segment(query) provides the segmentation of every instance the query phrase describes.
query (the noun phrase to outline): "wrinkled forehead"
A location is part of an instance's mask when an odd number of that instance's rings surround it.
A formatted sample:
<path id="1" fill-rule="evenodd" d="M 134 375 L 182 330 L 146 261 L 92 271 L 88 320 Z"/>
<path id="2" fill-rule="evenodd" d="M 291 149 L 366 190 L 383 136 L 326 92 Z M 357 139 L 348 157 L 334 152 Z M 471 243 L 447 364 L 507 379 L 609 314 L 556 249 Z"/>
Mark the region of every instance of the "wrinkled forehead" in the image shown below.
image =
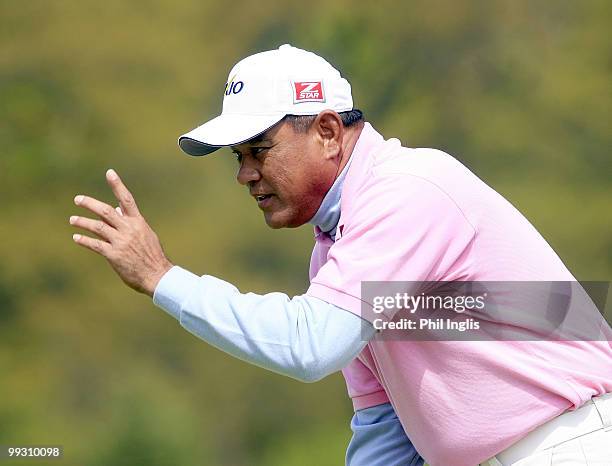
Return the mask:
<path id="1" fill-rule="evenodd" d="M 283 125 L 284 120 L 280 120 L 282 121 L 270 128 L 264 132 L 238 145 L 230 146 L 231 150 L 240 150 L 249 147 L 270 144 L 275 144 L 282 135 L 279 135 L 279 131 Z"/>

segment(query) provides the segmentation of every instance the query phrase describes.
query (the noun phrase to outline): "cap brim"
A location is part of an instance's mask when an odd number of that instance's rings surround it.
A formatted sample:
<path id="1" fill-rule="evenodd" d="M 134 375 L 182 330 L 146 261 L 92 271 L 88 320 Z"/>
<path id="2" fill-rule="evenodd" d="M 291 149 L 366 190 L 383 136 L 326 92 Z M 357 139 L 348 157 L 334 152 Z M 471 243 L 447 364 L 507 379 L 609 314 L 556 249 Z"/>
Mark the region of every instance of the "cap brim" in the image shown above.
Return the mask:
<path id="1" fill-rule="evenodd" d="M 207 155 L 222 147 L 241 144 L 261 134 L 276 124 L 285 116 L 284 114 L 262 115 L 223 114 L 179 137 L 178 143 L 181 149 L 189 155 L 196 156 Z"/>

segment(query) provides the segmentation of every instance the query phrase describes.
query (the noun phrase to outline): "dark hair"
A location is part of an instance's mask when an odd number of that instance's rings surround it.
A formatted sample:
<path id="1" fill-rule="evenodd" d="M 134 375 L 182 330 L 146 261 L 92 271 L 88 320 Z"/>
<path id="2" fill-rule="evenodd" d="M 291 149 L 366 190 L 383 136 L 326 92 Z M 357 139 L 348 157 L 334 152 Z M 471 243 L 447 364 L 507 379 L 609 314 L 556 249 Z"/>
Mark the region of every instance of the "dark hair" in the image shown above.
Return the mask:
<path id="1" fill-rule="evenodd" d="M 294 115 L 290 114 L 285 116 L 283 120 L 288 121 L 296 132 L 301 133 L 306 133 L 318 115 Z M 359 122 L 364 120 L 363 112 L 358 109 L 352 109 L 352 110 L 338 113 L 341 119 L 344 127 L 350 127 Z"/>

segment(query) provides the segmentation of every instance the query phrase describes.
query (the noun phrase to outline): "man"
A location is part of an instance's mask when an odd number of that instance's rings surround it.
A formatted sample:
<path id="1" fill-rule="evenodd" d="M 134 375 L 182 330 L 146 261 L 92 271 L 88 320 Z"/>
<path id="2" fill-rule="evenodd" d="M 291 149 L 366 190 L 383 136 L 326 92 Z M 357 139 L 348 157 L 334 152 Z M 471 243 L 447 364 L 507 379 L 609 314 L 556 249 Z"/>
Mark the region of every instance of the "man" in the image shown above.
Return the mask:
<path id="1" fill-rule="evenodd" d="M 180 137 L 179 145 L 189 155 L 206 155 L 221 147 L 231 147 L 239 162 L 238 181 L 249 189 L 271 228 L 295 227 L 308 223 L 315 225 L 316 243 L 311 257 L 310 288 L 303 296 L 241 294 L 232 284 L 211 276 L 200 277 L 169 262 L 157 238 L 138 211 L 135 200 L 112 169 L 106 177 L 121 206 L 116 209 L 93 198 L 78 195 L 74 202 L 98 215 L 100 220 L 71 216 L 70 223 L 96 234 L 100 239 L 75 234 L 74 241 L 105 256 L 126 284 L 148 295 L 192 333 L 235 357 L 305 382 L 314 382 L 341 368 L 356 411 L 351 424 L 354 434 L 347 452 L 347 465 L 356 466 L 423 464 L 413 445 L 431 465 L 517 464 L 556 464 L 561 455 L 576 463 L 603 464 L 611 458 L 612 353 L 608 324 L 598 327 L 605 337 L 587 340 L 521 341 L 486 341 L 385 339 L 379 325 L 391 323 L 396 311 L 380 311 L 361 290 L 365 282 L 458 283 L 468 281 L 550 281 L 571 282 L 575 280 L 551 248 L 516 209 L 448 154 L 432 149 L 405 149 L 397 139 L 384 140 L 353 106 L 350 85 L 329 63 L 314 54 L 284 44 L 278 49 L 249 56 L 232 68 L 225 88 L 222 115 Z M 483 324 L 521 336 L 537 331 L 536 325 L 484 319 Z"/>

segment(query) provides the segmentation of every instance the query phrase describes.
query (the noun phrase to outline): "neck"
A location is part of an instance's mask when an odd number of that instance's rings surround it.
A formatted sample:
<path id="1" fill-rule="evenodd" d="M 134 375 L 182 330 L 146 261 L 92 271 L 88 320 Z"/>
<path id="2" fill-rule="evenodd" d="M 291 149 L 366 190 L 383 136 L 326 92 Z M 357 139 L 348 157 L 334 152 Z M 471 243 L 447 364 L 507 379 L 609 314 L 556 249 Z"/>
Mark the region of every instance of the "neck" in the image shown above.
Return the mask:
<path id="1" fill-rule="evenodd" d="M 346 128 L 343 139 L 342 144 L 342 149 L 340 155 L 340 161 L 337 172 L 335 178 L 337 178 L 347 164 L 364 127 L 364 123 L 362 120 L 350 128 Z"/>
<path id="2" fill-rule="evenodd" d="M 343 182 L 353 151 L 364 127 L 364 122 L 360 123 L 348 129 L 344 135 L 339 156 L 340 162 L 333 182 L 325 196 L 315 215 L 309 222 L 319 227 L 321 231 L 327 233 L 333 240 L 335 237 L 336 228 L 340 215 L 340 200 Z"/>

